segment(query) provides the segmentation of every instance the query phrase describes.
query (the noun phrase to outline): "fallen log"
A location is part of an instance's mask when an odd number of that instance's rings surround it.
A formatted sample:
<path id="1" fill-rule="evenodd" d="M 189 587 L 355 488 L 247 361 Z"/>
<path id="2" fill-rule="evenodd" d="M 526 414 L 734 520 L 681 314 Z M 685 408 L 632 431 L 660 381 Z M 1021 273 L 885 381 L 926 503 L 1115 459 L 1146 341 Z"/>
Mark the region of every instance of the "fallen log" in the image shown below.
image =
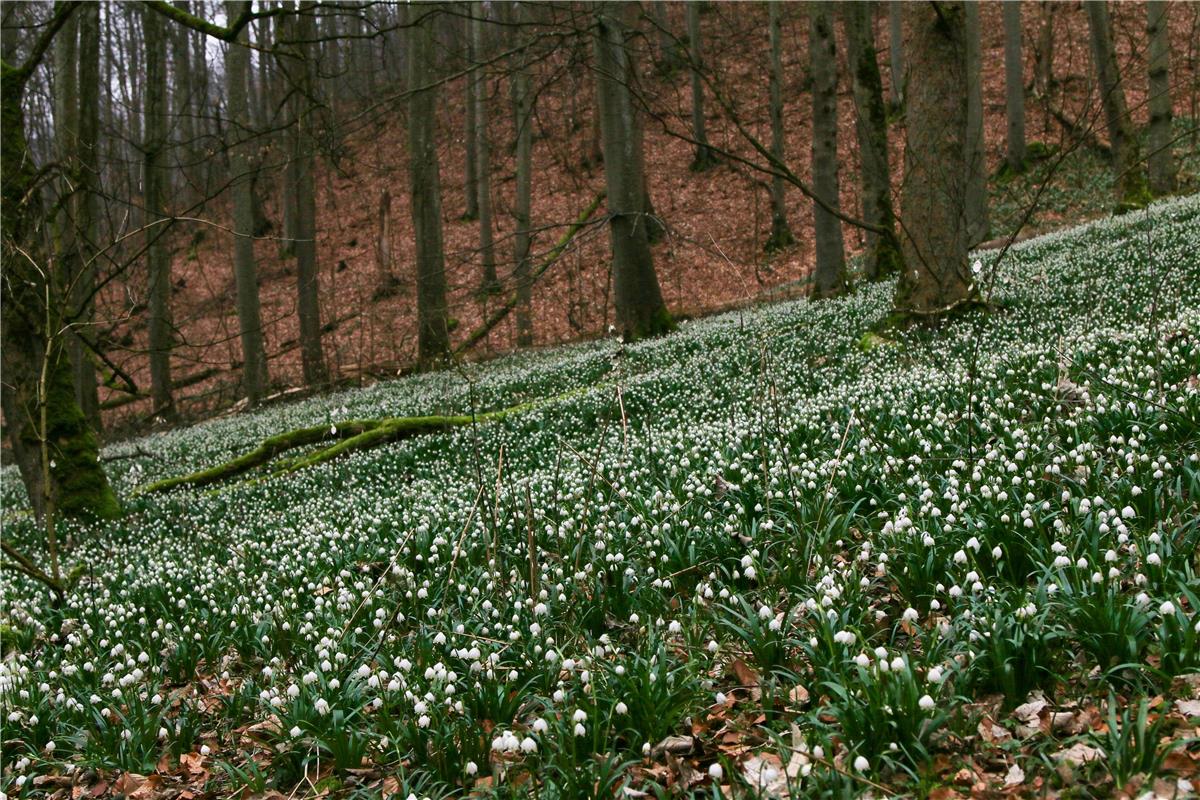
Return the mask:
<path id="1" fill-rule="evenodd" d="M 329 445 L 309 453 L 281 461 L 274 469 L 260 476 L 254 480 L 267 480 L 323 463 L 347 454 L 422 435 L 441 432 L 478 423 L 493 422 L 589 391 L 596 387 L 586 386 L 547 398 L 472 415 L 441 415 L 347 420 L 336 424 L 300 428 L 266 438 L 252 451 L 219 465 L 185 475 L 160 480 L 142 488 L 138 494 L 156 493 L 183 486 L 200 487 L 220 482 L 265 466 L 288 451 L 303 447 L 325 444 Z"/>

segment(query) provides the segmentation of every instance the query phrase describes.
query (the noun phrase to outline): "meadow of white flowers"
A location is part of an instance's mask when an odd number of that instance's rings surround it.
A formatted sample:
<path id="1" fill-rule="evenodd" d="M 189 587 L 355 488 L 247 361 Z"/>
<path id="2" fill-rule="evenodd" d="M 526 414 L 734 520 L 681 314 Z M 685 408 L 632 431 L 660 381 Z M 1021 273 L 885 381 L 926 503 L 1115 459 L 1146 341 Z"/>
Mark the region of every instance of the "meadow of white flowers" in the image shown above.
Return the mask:
<path id="1" fill-rule="evenodd" d="M 108 455 L 155 453 L 108 463 L 130 513 L 117 524 L 73 528 L 65 565 L 84 574 L 62 608 L 17 572 L 3 572 L 3 793 L 16 798 L 126 773 L 172 773 L 177 757 L 199 755 L 211 792 L 324 789 L 359 796 L 611 797 L 620 785 L 655 795 L 654 782 L 706 794 L 733 785 L 776 796 L 917 793 L 952 777 L 969 753 L 981 780 L 1062 782 L 1051 755 L 1076 742 L 1106 755 L 1080 768 L 1103 786 L 1162 769 L 1183 674 L 1200 672 L 1200 535 L 1200 199 L 1188 199 L 1015 246 L 998 268 L 980 254 L 994 309 L 880 343 L 862 335 L 889 312 L 891 285 L 864 286 L 842 300 L 793 302 L 686 324 L 675 336 L 630 346 L 606 341 L 528 354 L 221 420 L 112 447 Z M 485 410 L 592 387 L 505 421 L 414 439 L 264 482 L 137 496 L 139 485 L 222 461 L 285 429 L 361 417 Z M 1047 710 L 1097 707 L 1113 722 L 1064 732 L 1010 713 L 1032 697 Z M 29 552 L 40 551 L 14 472 L 4 472 L 5 536 Z M 1002 732 L 979 734 L 984 708 Z"/>

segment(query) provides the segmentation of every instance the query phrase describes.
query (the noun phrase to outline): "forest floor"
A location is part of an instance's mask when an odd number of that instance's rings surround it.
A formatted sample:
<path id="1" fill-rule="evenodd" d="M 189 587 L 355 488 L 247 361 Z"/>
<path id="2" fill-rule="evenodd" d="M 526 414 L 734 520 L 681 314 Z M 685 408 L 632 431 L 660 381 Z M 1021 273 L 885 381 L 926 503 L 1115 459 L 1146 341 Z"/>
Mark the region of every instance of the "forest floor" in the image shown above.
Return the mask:
<path id="1" fill-rule="evenodd" d="M 503 357 L 167 431 L 106 448 L 107 468 L 129 514 L 113 524 L 62 527 L 63 569 L 79 579 L 58 608 L 38 583 L 5 571 L 0 699 L 4 760 L 0 789 L 7 797 L 264 798 L 957 797 L 1186 797 L 1200 778 L 1200 195 L 1016 244 L 1003 259 L 980 253 L 991 308 L 888 339 L 865 335 L 889 312 L 889 282 L 828 301 L 798 299 L 687 322 L 673 335 L 629 346 L 605 339 Z M 536 401 L 523 412 L 414 438 L 269 479 L 144 494 L 147 483 L 221 463 L 286 430 L 391 415 L 474 414 Z M 6 542 L 38 555 L 43 533 L 21 514 L 21 486 L 10 468 L 0 482 Z"/>
<path id="2" fill-rule="evenodd" d="M 413 247 L 407 185 L 403 108 L 384 106 L 381 114 L 339 105 L 334 112 L 352 120 L 337 129 L 337 159 L 321 158 L 317 180 L 321 306 L 327 362 L 340 385 L 359 385 L 409 369 L 415 354 Z M 786 196 L 797 245 L 769 256 L 763 249 L 772 224 L 766 183 L 762 175 L 727 161 L 702 173 L 691 172 L 692 147 L 663 128 L 687 129 L 688 77 L 682 70 L 666 78 L 650 73 L 647 53 L 646 88 L 667 122 L 646 125 L 646 163 L 651 196 L 670 233 L 653 249 L 659 278 L 671 312 L 688 318 L 802 292 L 811 266 L 811 207 L 795 189 Z M 1075 5 L 1055 4 L 1055 90 L 1048 101 L 1031 91 L 1027 100 L 1027 139 L 1071 152 L 1060 164 L 1053 157 L 1022 177 L 1000 178 L 1004 149 L 1003 37 L 998 4 L 983 9 L 983 79 L 993 236 L 1036 233 L 1107 215 L 1112 204 L 1111 169 L 1093 146 L 1075 147 L 1078 131 L 1066 131 L 1049 109 L 1057 109 L 1101 146 L 1105 137 L 1091 78 L 1084 11 Z M 174 309 L 179 341 L 173 357 L 180 409 L 188 420 L 226 411 L 239 399 L 239 357 L 229 237 L 211 225 L 179 225 L 176 236 Z M 592 147 L 591 75 L 550 59 L 540 67 L 535 143 L 534 226 L 544 228 L 535 238 L 534 253 L 544 253 L 603 184 L 603 168 L 588 160 Z M 586 230 L 534 290 L 535 342 L 540 346 L 601 336 L 612 320 L 607 232 L 599 225 Z M 448 84 L 441 97 L 441 172 L 451 314 L 456 342 L 477 326 L 499 299 L 479 293 L 478 223 L 464 220 L 463 84 Z M 766 49 L 744 46 L 765 36 L 765 11 L 743 4 L 715 4 L 702 16 L 708 62 L 752 129 L 766 135 Z M 270 173 L 261 182 L 272 229 L 257 245 L 265 330 L 273 388 L 280 392 L 301 385 L 293 263 L 279 256 L 278 180 Z M 789 6 L 783 15 L 787 158 L 801 178 L 808 178 L 811 107 L 806 82 L 806 23 L 802 12 Z M 511 273 L 513 162 L 505 77 L 489 75 L 498 268 L 503 279 Z M 136 277 L 129 283 L 115 282 L 101 302 L 100 315 L 122 321 L 112 333 L 116 359 L 144 390 L 149 385 L 145 316 L 131 310 L 144 289 Z M 1197 118 L 1197 8 L 1183 4 L 1172 17 L 1172 86 L 1181 133 Z M 1112 9 L 1130 108 L 1139 124 L 1145 122 L 1144 6 L 1128 2 Z M 859 206 L 852 101 L 844 73 L 840 90 L 842 207 L 854 213 Z M 375 256 L 380 200 L 385 191 L 390 194 L 395 293 L 379 298 Z M 145 430 L 152 424 L 148 400 L 126 403 L 128 395 L 105 388 L 102 399 L 122 404 L 105 413 L 110 437 Z M 728 118 L 710 101 L 710 140 L 742 156 L 753 155 Z M 1200 154 L 1195 135 L 1184 135 L 1175 146 L 1183 159 L 1181 194 L 1200 188 Z M 470 355 L 486 359 L 513 349 L 512 320 L 500 324 Z M 1031 85 L 1041 14 L 1025 14 L 1026 74 Z M 892 167 L 899 187 L 903 161 L 904 119 L 891 124 Z M 877 25 L 884 81 L 888 85 L 887 24 Z M 221 225 L 229 211 L 223 197 L 202 213 Z M 852 255 L 862 248 L 860 232 L 846 228 L 847 249 Z"/>

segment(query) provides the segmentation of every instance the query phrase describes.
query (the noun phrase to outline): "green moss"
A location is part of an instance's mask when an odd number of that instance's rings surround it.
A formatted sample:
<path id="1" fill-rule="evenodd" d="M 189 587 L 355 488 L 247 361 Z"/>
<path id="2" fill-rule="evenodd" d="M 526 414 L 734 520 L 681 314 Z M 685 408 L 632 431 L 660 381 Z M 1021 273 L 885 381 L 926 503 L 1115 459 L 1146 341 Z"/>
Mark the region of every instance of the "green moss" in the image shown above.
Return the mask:
<path id="1" fill-rule="evenodd" d="M 645 323 L 626 333 L 626 340 L 635 341 L 667 334 L 676 328 L 675 322 L 666 307 L 662 304 Z"/>
<path id="2" fill-rule="evenodd" d="M 894 348 L 898 344 L 893 340 L 880 335 L 872 331 L 868 331 L 863 334 L 858 343 L 859 349 L 864 352 L 870 352 L 880 347 L 889 346 Z"/>
<path id="3" fill-rule="evenodd" d="M 121 515 L 121 507 L 99 462 L 99 445 L 75 399 L 74 389 L 69 362 L 60 354 L 52 359 L 47 392 L 47 423 L 50 447 L 51 473 L 59 512 L 66 516 L 111 519 Z"/>

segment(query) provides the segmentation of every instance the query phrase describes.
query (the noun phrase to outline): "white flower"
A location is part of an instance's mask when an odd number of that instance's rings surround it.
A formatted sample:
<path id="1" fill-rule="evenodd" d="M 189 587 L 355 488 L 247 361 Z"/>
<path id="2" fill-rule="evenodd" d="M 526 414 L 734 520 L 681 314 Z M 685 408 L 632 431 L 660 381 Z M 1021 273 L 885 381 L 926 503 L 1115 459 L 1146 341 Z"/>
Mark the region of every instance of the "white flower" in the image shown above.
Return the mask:
<path id="1" fill-rule="evenodd" d="M 1159 610 L 1160 614 L 1167 616 L 1175 614 L 1175 605 L 1170 601 L 1165 601 L 1160 605 Z"/>
<path id="2" fill-rule="evenodd" d="M 910 623 L 916 622 L 919 618 L 919 614 L 916 609 L 909 607 L 903 612 L 902 617 L 903 620 Z"/>
<path id="3" fill-rule="evenodd" d="M 708 769 L 708 773 L 711 779 L 715 781 L 720 781 L 723 777 L 723 769 L 719 763 L 713 762 Z"/>
<path id="4" fill-rule="evenodd" d="M 574 727 L 574 736 L 581 737 L 586 735 L 586 729 L 584 725 L 578 722 Z"/>
<path id="5" fill-rule="evenodd" d="M 581 709 L 577 709 L 573 715 L 573 721 L 579 723 L 585 722 L 587 720 L 587 716 L 586 712 Z"/>
<path id="6" fill-rule="evenodd" d="M 853 763 L 854 769 L 860 772 L 864 772 L 868 770 L 870 765 L 867 759 L 861 755 L 856 757 Z"/>
<path id="7" fill-rule="evenodd" d="M 298 725 L 292 727 L 290 731 L 290 735 L 294 738 L 299 738 L 302 734 L 302 729 Z"/>
<path id="8" fill-rule="evenodd" d="M 468 776 L 473 776 L 477 774 L 478 770 L 477 764 L 473 761 L 469 761 L 465 767 L 465 771 Z"/>
<path id="9" fill-rule="evenodd" d="M 201 756 L 207 756 L 211 754 L 211 748 L 207 745 L 202 745 L 200 749 Z"/>
<path id="10" fill-rule="evenodd" d="M 940 683 L 943 677 L 941 668 L 938 666 L 934 666 L 929 669 L 926 677 L 928 682 L 933 683 Z"/>
<path id="11" fill-rule="evenodd" d="M 623 702 L 618 702 L 615 707 L 615 712 L 619 715 L 623 715 L 628 713 L 628 709 L 627 705 Z"/>
<path id="12" fill-rule="evenodd" d="M 920 710 L 929 711 L 935 707 L 936 703 L 930 695 L 926 694 L 919 699 L 918 703 Z"/>

